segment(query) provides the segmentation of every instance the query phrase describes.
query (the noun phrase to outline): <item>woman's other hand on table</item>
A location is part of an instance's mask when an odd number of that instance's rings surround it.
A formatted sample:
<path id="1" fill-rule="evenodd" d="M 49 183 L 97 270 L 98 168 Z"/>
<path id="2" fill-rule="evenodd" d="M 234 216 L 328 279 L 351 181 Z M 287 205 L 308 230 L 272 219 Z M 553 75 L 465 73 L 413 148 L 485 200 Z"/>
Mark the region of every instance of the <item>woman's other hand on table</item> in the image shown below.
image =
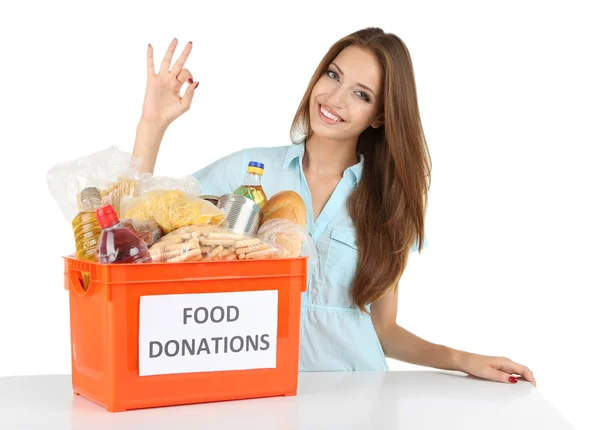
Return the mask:
<path id="1" fill-rule="evenodd" d="M 465 352 L 459 356 L 459 370 L 473 376 L 500 382 L 507 383 L 515 383 L 519 380 L 514 376 L 517 375 L 528 381 L 535 386 L 537 386 L 533 373 L 530 369 L 523 365 L 514 362 L 507 358 L 503 357 L 487 356 Z"/>

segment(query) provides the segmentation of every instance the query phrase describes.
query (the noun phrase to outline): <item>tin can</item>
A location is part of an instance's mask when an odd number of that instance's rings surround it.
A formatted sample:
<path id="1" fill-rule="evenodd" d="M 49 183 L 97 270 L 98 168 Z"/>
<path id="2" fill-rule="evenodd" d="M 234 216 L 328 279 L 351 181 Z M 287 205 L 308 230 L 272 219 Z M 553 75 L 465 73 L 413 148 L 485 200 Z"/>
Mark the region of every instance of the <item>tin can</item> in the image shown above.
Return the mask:
<path id="1" fill-rule="evenodd" d="M 263 210 L 253 201 L 243 196 L 232 194 L 226 194 L 221 197 L 216 206 L 223 211 L 226 217 L 223 225 L 233 231 L 240 234 L 256 234 L 263 216 Z"/>

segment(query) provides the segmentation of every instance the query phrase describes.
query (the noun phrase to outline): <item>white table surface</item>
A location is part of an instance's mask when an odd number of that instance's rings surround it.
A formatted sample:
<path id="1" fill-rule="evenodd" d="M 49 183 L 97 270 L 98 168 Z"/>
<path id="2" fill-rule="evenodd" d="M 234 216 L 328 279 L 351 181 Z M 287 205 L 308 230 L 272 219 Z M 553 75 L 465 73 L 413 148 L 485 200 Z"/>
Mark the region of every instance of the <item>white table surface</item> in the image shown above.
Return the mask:
<path id="1" fill-rule="evenodd" d="M 73 395 L 70 375 L 24 376 L 0 378 L 0 428 L 4 430 L 15 429 L 106 429 L 110 430 L 131 429 L 261 429 L 309 430 L 328 429 L 404 429 L 516 430 L 525 429 L 561 430 L 574 428 L 531 384 L 523 380 L 513 385 L 491 382 L 452 372 L 434 371 L 299 373 L 298 395 L 293 397 L 279 397 L 138 410 L 110 414 L 103 408 L 81 397 Z"/>

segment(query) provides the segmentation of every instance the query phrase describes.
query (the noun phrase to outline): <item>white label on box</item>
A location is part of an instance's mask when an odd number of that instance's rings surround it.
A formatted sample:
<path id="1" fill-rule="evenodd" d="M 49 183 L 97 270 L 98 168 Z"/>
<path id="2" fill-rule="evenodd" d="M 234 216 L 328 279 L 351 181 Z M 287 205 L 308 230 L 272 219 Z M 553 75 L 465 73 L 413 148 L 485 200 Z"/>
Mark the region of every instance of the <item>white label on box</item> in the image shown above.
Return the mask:
<path id="1" fill-rule="evenodd" d="M 238 370 L 276 367 L 278 297 L 277 290 L 264 291 L 141 296 L 140 301 L 139 350 L 139 376 L 198 372 Z"/>

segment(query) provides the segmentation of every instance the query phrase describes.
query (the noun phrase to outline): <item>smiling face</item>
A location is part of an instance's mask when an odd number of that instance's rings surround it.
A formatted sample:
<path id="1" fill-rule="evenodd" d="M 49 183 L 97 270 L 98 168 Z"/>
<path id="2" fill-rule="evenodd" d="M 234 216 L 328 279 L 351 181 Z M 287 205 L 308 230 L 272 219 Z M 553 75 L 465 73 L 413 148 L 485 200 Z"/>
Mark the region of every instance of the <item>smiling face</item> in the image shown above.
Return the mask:
<path id="1" fill-rule="evenodd" d="M 356 46 L 348 46 L 339 53 L 316 83 L 310 97 L 310 120 L 312 131 L 320 137 L 337 140 L 349 140 L 356 139 L 368 126 L 379 127 L 383 122 L 378 110 L 381 105 L 381 87 L 382 75 L 380 63 L 370 51 Z"/>

